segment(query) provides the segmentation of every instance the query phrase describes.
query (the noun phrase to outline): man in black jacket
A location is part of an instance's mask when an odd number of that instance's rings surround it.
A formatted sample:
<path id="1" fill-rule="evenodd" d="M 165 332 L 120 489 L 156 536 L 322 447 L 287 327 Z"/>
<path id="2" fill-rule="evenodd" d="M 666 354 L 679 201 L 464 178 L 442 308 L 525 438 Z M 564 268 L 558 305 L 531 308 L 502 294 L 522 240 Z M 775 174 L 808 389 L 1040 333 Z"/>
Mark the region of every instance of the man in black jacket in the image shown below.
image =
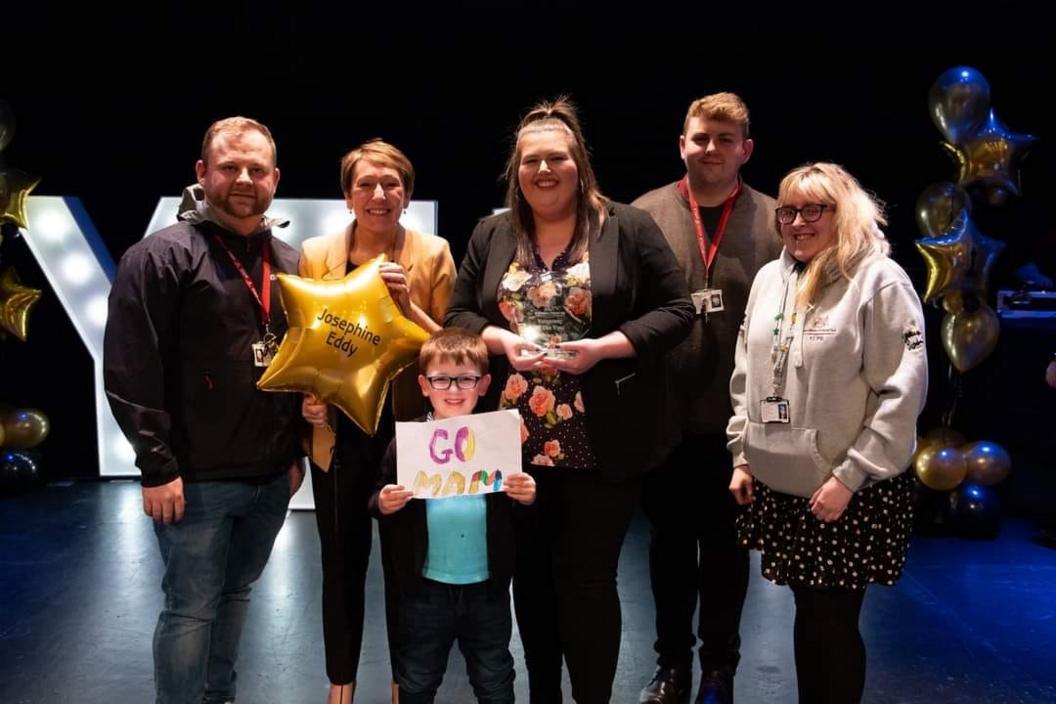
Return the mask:
<path id="1" fill-rule="evenodd" d="M 141 473 L 144 512 L 152 518 L 165 568 L 162 586 L 166 598 L 153 640 L 157 703 L 192 704 L 233 701 L 235 693 L 234 665 L 252 583 L 261 575 L 291 498 L 303 478 L 298 440 L 300 395 L 263 393 L 254 386 L 287 328 L 274 273 L 297 273 L 298 255 L 271 234 L 276 222 L 265 217 L 279 179 L 274 141 L 266 125 L 238 116 L 214 123 L 207 131 L 195 173 L 205 200 L 180 215 L 180 222 L 147 237 L 127 250 L 120 263 L 111 293 L 104 347 L 104 381 L 113 414 L 133 447 Z"/>

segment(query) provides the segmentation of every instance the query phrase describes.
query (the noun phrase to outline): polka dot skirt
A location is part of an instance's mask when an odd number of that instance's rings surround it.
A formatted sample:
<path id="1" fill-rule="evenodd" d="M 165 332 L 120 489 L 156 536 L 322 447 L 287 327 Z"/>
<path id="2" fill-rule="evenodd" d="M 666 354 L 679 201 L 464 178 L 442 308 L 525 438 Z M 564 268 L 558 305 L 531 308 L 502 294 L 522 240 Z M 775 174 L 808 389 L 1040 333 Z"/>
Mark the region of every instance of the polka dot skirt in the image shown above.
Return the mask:
<path id="1" fill-rule="evenodd" d="M 755 500 L 742 511 L 736 521 L 741 545 L 761 551 L 761 569 L 763 576 L 774 583 L 819 588 L 863 589 L 870 583 L 893 585 L 902 573 L 912 526 L 913 484 L 916 480 L 912 472 L 905 472 L 893 479 L 879 482 L 857 492 L 841 518 L 832 523 L 824 523 L 813 516 L 809 509 L 809 499 L 773 491 L 757 479 L 754 484 Z"/>

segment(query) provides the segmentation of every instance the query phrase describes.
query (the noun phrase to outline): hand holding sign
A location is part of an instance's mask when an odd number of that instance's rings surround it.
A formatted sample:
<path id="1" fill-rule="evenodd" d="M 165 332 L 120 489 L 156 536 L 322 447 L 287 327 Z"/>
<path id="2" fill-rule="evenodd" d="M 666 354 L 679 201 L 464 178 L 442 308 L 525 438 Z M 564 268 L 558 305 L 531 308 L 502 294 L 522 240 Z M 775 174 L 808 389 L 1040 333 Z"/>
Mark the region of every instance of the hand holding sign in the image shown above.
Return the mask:
<path id="1" fill-rule="evenodd" d="M 337 281 L 316 280 L 283 274 L 277 276 L 289 328 L 273 360 L 257 383 L 261 390 L 312 392 L 323 401 L 337 406 L 366 433 L 374 435 L 390 381 L 404 368 L 416 361 L 419 348 L 428 337 L 427 333 L 403 315 L 391 296 L 379 271 L 385 256 L 380 256 Z"/>

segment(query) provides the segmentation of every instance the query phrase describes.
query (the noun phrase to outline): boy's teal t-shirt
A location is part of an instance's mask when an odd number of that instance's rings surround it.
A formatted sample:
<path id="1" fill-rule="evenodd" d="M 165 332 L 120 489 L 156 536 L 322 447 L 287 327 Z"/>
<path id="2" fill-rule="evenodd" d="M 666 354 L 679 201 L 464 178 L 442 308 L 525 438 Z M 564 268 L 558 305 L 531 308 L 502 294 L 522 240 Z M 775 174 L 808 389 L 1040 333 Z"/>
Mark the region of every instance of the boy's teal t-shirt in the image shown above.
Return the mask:
<path id="1" fill-rule="evenodd" d="M 428 549 L 422 574 L 427 579 L 449 584 L 471 584 L 486 581 L 489 577 L 487 554 L 486 515 L 486 501 L 483 495 L 463 495 L 437 500 L 426 500 L 426 512 L 428 539 Z"/>

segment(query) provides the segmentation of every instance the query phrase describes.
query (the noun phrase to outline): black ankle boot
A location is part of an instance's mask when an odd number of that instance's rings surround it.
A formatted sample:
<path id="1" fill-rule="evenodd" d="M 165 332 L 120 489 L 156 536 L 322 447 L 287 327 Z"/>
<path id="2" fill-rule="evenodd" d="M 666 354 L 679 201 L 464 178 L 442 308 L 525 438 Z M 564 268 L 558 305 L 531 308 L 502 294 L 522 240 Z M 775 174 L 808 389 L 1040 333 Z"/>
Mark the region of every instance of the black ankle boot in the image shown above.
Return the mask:
<path id="1" fill-rule="evenodd" d="M 651 681 L 642 689 L 638 700 L 640 704 L 680 704 L 687 701 L 691 692 L 691 677 L 688 669 L 676 668 L 658 667 Z"/>

